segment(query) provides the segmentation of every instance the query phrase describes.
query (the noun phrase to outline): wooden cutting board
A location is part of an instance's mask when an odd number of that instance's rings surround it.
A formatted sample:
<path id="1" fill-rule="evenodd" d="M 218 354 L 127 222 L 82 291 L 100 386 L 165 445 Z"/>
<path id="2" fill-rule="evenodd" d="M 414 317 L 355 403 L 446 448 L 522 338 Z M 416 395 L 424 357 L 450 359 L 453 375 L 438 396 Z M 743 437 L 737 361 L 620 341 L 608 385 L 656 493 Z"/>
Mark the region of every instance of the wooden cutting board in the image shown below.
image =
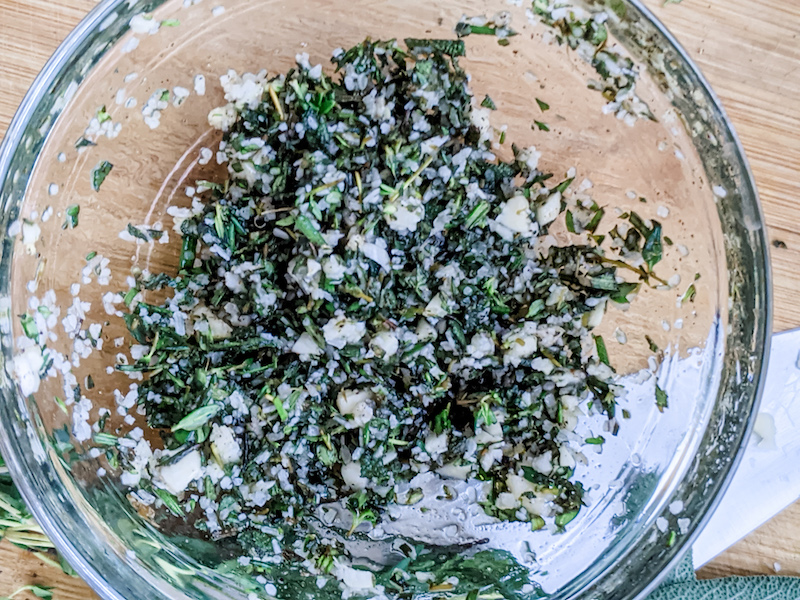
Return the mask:
<path id="1" fill-rule="evenodd" d="M 758 184 L 772 241 L 783 241 L 787 247 L 773 248 L 776 332 L 800 326 L 800 123 L 800 3 L 796 0 L 686 0 L 661 6 L 662 0 L 644 0 L 668 26 L 701 67 L 722 100 L 744 144 Z M 85 14 L 96 5 L 96 0 L 0 0 L 0 137 L 5 133 L 8 123 L 31 82 L 56 47 Z M 782 575 L 800 575 L 800 504 L 796 504 L 728 551 L 701 571 L 701 576 L 714 577 L 735 574 L 774 574 L 779 568 Z M 4 543 L 0 545 L 0 598 L 29 583 L 57 586 L 57 600 L 86 600 L 97 597 L 80 581 L 64 576 L 59 570 L 42 564 L 39 560 Z"/>

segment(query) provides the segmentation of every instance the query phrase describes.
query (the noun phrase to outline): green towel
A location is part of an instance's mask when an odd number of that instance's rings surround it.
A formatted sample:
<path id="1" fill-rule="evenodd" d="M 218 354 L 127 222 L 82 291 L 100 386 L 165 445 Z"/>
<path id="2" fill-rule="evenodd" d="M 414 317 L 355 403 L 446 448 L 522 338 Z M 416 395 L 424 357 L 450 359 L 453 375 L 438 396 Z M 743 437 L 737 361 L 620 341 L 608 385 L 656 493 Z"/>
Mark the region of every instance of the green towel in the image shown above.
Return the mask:
<path id="1" fill-rule="evenodd" d="M 690 552 L 677 568 L 647 600 L 796 600 L 800 599 L 800 578 L 772 576 L 734 577 L 712 580 L 698 581 L 695 576 Z"/>

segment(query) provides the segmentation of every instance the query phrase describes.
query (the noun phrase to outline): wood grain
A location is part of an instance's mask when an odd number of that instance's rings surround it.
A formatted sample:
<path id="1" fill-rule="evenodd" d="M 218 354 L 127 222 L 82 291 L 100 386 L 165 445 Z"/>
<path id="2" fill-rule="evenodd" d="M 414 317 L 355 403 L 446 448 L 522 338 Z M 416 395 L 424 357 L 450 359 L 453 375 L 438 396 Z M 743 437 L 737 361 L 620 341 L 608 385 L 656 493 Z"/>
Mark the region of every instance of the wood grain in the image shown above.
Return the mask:
<path id="1" fill-rule="evenodd" d="M 645 0 L 659 18 L 663 20 L 695 59 L 722 100 L 745 145 L 760 191 L 771 239 L 785 242 L 786 248 L 773 248 L 773 266 L 775 290 L 775 330 L 780 331 L 800 326 L 800 271 L 797 267 L 800 260 L 800 52 L 800 4 L 795 0 L 684 0 L 679 4 L 661 5 L 662 0 Z M 97 0 L 0 0 L 0 137 L 4 133 L 27 88 L 58 44 L 95 4 Z M 716 577 L 734 574 L 774 574 L 777 562 L 783 574 L 800 575 L 800 504 L 795 505 L 746 538 L 701 571 L 702 577 Z M 9 594 L 22 585 L 34 583 L 58 586 L 58 600 L 88 600 L 96 597 L 86 586 L 5 543 L 0 544 L 0 596 Z"/>

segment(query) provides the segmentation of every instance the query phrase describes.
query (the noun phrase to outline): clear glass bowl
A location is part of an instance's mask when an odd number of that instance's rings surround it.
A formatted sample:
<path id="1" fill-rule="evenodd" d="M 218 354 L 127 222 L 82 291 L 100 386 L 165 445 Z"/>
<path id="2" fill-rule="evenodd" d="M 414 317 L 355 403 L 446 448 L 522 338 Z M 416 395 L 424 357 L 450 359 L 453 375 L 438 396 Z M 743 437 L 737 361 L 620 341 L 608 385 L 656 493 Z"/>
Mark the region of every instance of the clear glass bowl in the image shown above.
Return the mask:
<path id="1" fill-rule="evenodd" d="M 124 323 L 104 311 L 102 295 L 125 289 L 124 277 L 132 268 L 175 269 L 177 243 L 133 246 L 118 237 L 129 223 L 172 226 L 166 208 L 186 204 L 185 186 L 220 173 L 215 163 L 199 164 L 200 148 L 213 148 L 220 136 L 207 125 L 208 110 L 223 103 L 218 77 L 228 70 L 282 72 L 291 67 L 298 52 L 309 52 L 312 63 L 327 63 L 333 49 L 373 38 L 450 37 L 461 15 L 489 15 L 508 9 L 519 34 L 504 48 L 491 36 L 468 36 L 466 66 L 478 98 L 489 91 L 499 107 L 492 122 L 520 146 L 535 144 L 543 153 L 543 168 L 560 174 L 575 166 L 578 179 L 591 178 L 594 196 L 610 213 L 635 209 L 647 218 L 660 218 L 675 245 L 667 247 L 662 271 L 681 280 L 671 290 L 645 290 L 627 312 L 612 311 L 602 328 L 609 341 L 619 327 L 627 336 L 627 344 L 610 343 L 610 354 L 629 392 L 621 404 L 632 416 L 577 476 L 591 489 L 591 505 L 560 535 L 498 527 L 491 534 L 494 543 L 515 553 L 531 567 L 535 579 L 551 597 L 633 598 L 649 591 L 686 550 L 727 483 L 750 428 L 765 367 L 770 316 L 766 238 L 754 184 L 737 138 L 715 96 L 679 45 L 638 1 L 588 2 L 589 11 L 609 8 L 611 33 L 641 67 L 638 95 L 647 102 L 658 121 L 639 120 L 632 126 L 603 111 L 606 99 L 586 86 L 594 71 L 573 51 L 548 41 L 545 26 L 531 24 L 519 3 L 494 0 L 328 0 L 226 0 L 223 10 L 207 2 L 107 0 L 99 5 L 68 38 L 38 77 L 12 124 L 0 152 L 0 197 L 4 230 L 23 218 L 38 224 L 41 239 L 30 248 L 20 236 L 5 238 L 0 260 L 4 375 L 0 392 L 0 449 L 36 518 L 77 571 L 103 598 L 132 600 L 162 597 L 181 599 L 247 598 L 252 583 L 223 578 L 212 569 L 226 551 L 223 546 L 184 538 L 180 527 L 161 531 L 135 511 L 115 477 L 96 477 L 97 469 L 108 465 L 71 436 L 74 407 L 59 406 L 63 382 L 57 378 L 43 381 L 38 391 L 26 398 L 11 376 L 20 322 L 32 298 L 52 289 L 64 311 L 73 301 L 73 284 L 89 276 L 77 294 L 90 304 L 85 321 L 102 323 L 105 346 L 74 369 L 78 382 L 91 374 L 95 384 L 89 391 L 92 422 L 103 407 L 117 420 L 112 390 L 128 383 L 124 375 L 105 373 L 118 351 L 113 340 L 124 334 Z M 191 92 L 182 104 L 162 109 L 159 128 L 151 131 L 141 110 L 150 97 L 178 86 Z M 666 351 L 655 376 L 671 400 L 663 415 L 655 408 L 654 378 L 641 375 L 651 354 L 645 335 Z M 74 146 L 102 105 L 111 116 L 112 136 L 101 135 L 96 145 L 79 150 Z M 154 12 L 154 21 L 177 19 L 181 24 L 149 34 L 128 29 L 132 15 Z M 81 273 L 91 251 L 109 259 L 113 274 L 109 285 L 99 285 L 97 273 Z M 91 170 L 104 159 L 115 166 L 99 193 L 91 189 Z M 534 131 L 538 96 L 550 103 L 550 132 Z M 79 226 L 62 228 L 74 204 L 80 205 Z M 73 342 L 62 333 L 51 347 L 69 354 Z M 692 281 L 698 290 L 695 302 L 679 302 Z M 440 528 L 443 522 L 419 515 L 421 528 Z M 205 93 L 200 96 L 197 75 L 205 77 Z"/>

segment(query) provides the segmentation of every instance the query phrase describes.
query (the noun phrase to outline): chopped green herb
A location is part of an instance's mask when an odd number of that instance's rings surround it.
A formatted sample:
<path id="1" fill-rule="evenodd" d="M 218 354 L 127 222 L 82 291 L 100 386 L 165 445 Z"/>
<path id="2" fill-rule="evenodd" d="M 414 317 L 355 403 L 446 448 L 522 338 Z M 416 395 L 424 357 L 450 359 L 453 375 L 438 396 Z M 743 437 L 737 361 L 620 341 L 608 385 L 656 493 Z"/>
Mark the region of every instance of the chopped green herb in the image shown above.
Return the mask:
<path id="1" fill-rule="evenodd" d="M 489 95 L 486 95 L 484 99 L 481 104 L 482 107 L 487 108 L 491 110 L 497 110 L 497 107 L 495 103 Z"/>
<path id="2" fill-rule="evenodd" d="M 656 264 L 662 260 L 663 253 L 662 238 L 662 228 L 660 223 L 654 222 L 653 227 L 646 240 L 644 247 L 642 251 L 642 255 L 651 271 Z"/>
<path id="3" fill-rule="evenodd" d="M 87 147 L 96 146 L 96 143 L 84 137 L 80 137 L 73 146 L 77 149 L 79 149 Z"/>
<path id="4" fill-rule="evenodd" d="M 676 531 L 672 530 L 671 530 L 668 535 L 666 543 L 667 547 L 672 547 L 675 543 L 677 539 L 677 535 Z M 676 0 L 670 0 L 674 2 Z M 681 0 L 677 0 L 678 2 Z"/>
<path id="5" fill-rule="evenodd" d="M 335 55 L 336 74 L 312 75 L 304 65 L 264 82 L 264 97 L 238 109 L 222 137 L 229 168 L 219 182 L 197 182 L 205 201 L 182 223 L 177 272 L 137 275 L 124 299 L 130 311 L 124 316 L 132 342 L 149 347 L 135 363 L 118 365 L 119 372 L 142 375 L 135 394 L 149 426 L 161 432 L 168 467 L 188 456 L 222 469 L 228 479 L 205 477 L 188 483 L 183 502 L 143 480 L 175 516 L 192 511 L 205 498 L 213 502 L 219 531 L 202 533 L 218 539 L 235 538 L 252 562 L 234 568 L 322 598 L 342 596 L 337 565 L 352 563 L 347 537 L 362 537 L 399 502 L 426 509 L 427 497 L 410 483 L 420 471 L 456 470 L 464 477 L 493 483 L 479 508 L 497 520 L 530 522 L 531 529 L 566 527 L 582 509 L 585 491 L 574 471 L 559 467 L 560 432 L 572 422 L 568 409 L 577 397 L 588 414 L 616 432 L 616 389 L 603 339 L 593 335 L 595 309 L 611 300 L 625 303 L 641 284 L 619 282 L 624 268 L 645 282 L 648 272 L 605 255 L 596 232 L 605 211 L 567 192 L 574 177 L 548 188 L 550 174 L 537 172 L 535 148 L 513 148 L 513 161 L 490 155 L 499 129 L 476 126 L 470 79 L 457 60 L 467 50 L 462 40 L 408 39 L 405 46 L 370 40 Z M 467 557 L 425 547 L 407 549 L 400 560 L 374 573 L 375 583 L 402 597 L 442 592 L 458 597 L 514 599 L 529 582 L 529 571 L 503 552 L 476 551 Z M 512 472 L 552 495 L 553 512 L 544 518 L 527 508 L 498 509 L 497 495 L 507 493 Z M 579 244 L 538 248 L 548 226 L 535 223 L 549 200 L 553 218 L 564 212 L 568 230 L 586 232 Z M 124 470 L 132 470 L 130 447 L 110 436 L 106 458 Z M 536 330 L 555 321 L 568 324 L 552 343 L 537 342 Z M 323 526 L 315 511 L 322 500 L 347 509 Z M 510 447 L 525 450 L 493 459 L 497 435 Z M 161 232 L 131 226 L 128 233 L 137 240 L 154 239 Z M 284 557 L 298 551 L 312 568 L 314 577 Z M 546 476 L 527 465 L 553 457 Z M 575 381 L 565 388 L 544 385 L 559 376 Z M 252 498 L 263 482 L 270 484 L 268 498 Z M 501 42 L 512 33 L 487 23 Z M 605 440 L 597 435 L 585 443 L 601 445 Z M 582 351 L 594 341 L 597 356 Z M 441 496 L 457 496 L 447 483 Z M 648 237 L 638 234 L 637 252 Z M 415 573 L 433 573 L 423 582 Z"/>
<path id="6" fill-rule="evenodd" d="M 496 35 L 498 29 L 488 26 L 476 26 L 461 22 L 457 25 L 456 32 L 459 37 L 465 37 L 472 34 L 479 35 Z"/>
<path id="7" fill-rule="evenodd" d="M 288 414 L 281 398 L 276 396 L 272 396 L 271 400 L 278 414 L 281 421 L 286 421 L 288 418 Z"/>
<path id="8" fill-rule="evenodd" d="M 555 187 L 553 191 L 557 193 L 564 193 L 574 181 L 574 178 L 570 178 L 562 182 L 557 186 Z"/>
<path id="9" fill-rule="evenodd" d="M 608 38 L 608 31 L 606 25 L 593 20 L 590 25 L 591 35 L 589 39 L 590 43 L 596 47 L 602 47 L 606 42 Z"/>
<path id="10" fill-rule="evenodd" d="M 38 340 L 39 334 L 38 328 L 35 321 L 34 317 L 28 314 L 25 314 L 20 317 L 21 321 L 21 325 L 24 333 L 27 338 L 34 340 Z"/>
<path id="11" fill-rule="evenodd" d="M 93 259 L 97 256 L 97 252 L 95 251 L 93 251 L 86 255 L 85 259 L 87 262 L 92 260 Z"/>
<path id="12" fill-rule="evenodd" d="M 665 391 L 656 384 L 656 404 L 660 412 L 664 412 L 664 409 L 668 408 L 668 397 Z"/>
<path id="13" fill-rule="evenodd" d="M 545 123 L 536 120 L 535 119 L 534 124 L 540 131 L 548 131 L 549 133 L 550 129 L 549 126 Z"/>
<path id="14" fill-rule="evenodd" d="M 441 434 L 452 429 L 453 425 L 450 416 L 450 408 L 449 404 L 445 409 L 434 418 L 433 432 L 437 434 Z"/>
<path id="15" fill-rule="evenodd" d="M 106 433 L 99 432 L 94 434 L 93 439 L 95 443 L 101 446 L 116 446 L 119 440 L 116 436 Z"/>
<path id="16" fill-rule="evenodd" d="M 566 210 L 565 221 L 567 229 L 571 233 L 576 233 L 573 214 L 570 210 Z"/>
<path id="17" fill-rule="evenodd" d="M 630 302 L 629 295 L 638 292 L 640 285 L 635 283 L 626 282 L 619 284 L 617 292 L 611 296 L 611 300 L 617 303 L 625 304 Z"/>
<path id="18" fill-rule="evenodd" d="M 687 302 L 694 302 L 697 293 L 695 284 L 691 284 L 684 294 L 681 299 L 681 303 L 683 304 Z"/>
<path id="19" fill-rule="evenodd" d="M 100 163 L 92 170 L 91 177 L 92 188 L 96 191 L 99 191 L 100 187 L 103 183 L 113 168 L 113 165 L 109 162 L 104 160 Z"/>
<path id="20" fill-rule="evenodd" d="M 177 424 L 172 427 L 173 432 L 182 431 L 194 431 L 204 426 L 216 415 L 221 411 L 221 406 L 214 404 L 198 408 L 180 420 Z"/>
<path id="21" fill-rule="evenodd" d="M 154 491 L 171 513 L 178 517 L 184 517 L 185 514 L 183 510 L 175 497 L 166 490 L 157 487 Z"/>
<path id="22" fill-rule="evenodd" d="M 550 105 L 547 103 L 538 98 L 535 98 L 536 102 L 541 111 L 544 112 L 550 109 Z"/>
<path id="23" fill-rule="evenodd" d="M 601 436 L 596 436 L 598 437 L 593 437 L 585 439 L 585 443 L 591 445 L 602 445 L 604 444 L 606 440 Z"/>
<path id="24" fill-rule="evenodd" d="M 140 240 L 145 241 L 149 241 L 149 237 L 138 228 L 129 223 L 127 226 L 127 232 L 133 237 Z"/>
<path id="25" fill-rule="evenodd" d="M 65 222 L 62 226 L 62 229 L 72 228 L 76 228 L 79 224 L 79 220 L 80 206 L 76 204 L 68 206 L 65 211 L 66 216 L 65 218 Z"/>
<path id="26" fill-rule="evenodd" d="M 422 39 L 408 38 L 404 41 L 411 52 L 423 52 L 427 49 L 452 57 L 461 57 L 466 55 L 466 49 L 463 41 L 451 40 Z"/>
<path id="27" fill-rule="evenodd" d="M 69 415 L 70 414 L 68 409 L 65 403 L 60 397 L 56 396 L 55 395 L 54 400 L 59 408 L 65 415 Z"/>
<path id="28" fill-rule="evenodd" d="M 545 307 L 545 303 L 542 299 L 537 299 L 531 304 L 525 318 L 534 318 L 542 312 Z"/>
<path id="29" fill-rule="evenodd" d="M 125 295 L 123 299 L 125 305 L 129 307 L 131 306 L 132 302 L 135 297 L 140 291 L 136 288 L 131 288 Z"/>
<path id="30" fill-rule="evenodd" d="M 326 246 L 327 242 L 318 229 L 308 217 L 301 215 L 295 218 L 295 227 L 298 232 L 302 234 L 312 243 L 318 246 Z"/>
<path id="31" fill-rule="evenodd" d="M 627 12 L 627 8 L 623 0 L 608 0 L 607 4 L 612 11 L 621 19 L 625 18 Z"/>
<path id="32" fill-rule="evenodd" d="M 558 527 L 563 528 L 564 527 L 578 516 L 579 510 L 577 509 L 566 512 L 560 514 L 556 516 L 555 522 Z"/>
<path id="33" fill-rule="evenodd" d="M 491 209 L 490 205 L 484 201 L 475 206 L 470 212 L 466 220 L 466 227 L 471 229 L 472 228 L 485 223 L 486 218 Z"/>
<path id="34" fill-rule="evenodd" d="M 606 346 L 604 340 L 601 336 L 594 336 L 598 356 L 598 360 L 604 364 L 610 365 L 609 359 Z"/>
<path id="35" fill-rule="evenodd" d="M 7 597 L 0 598 L 0 600 L 10 600 L 25 592 L 29 592 L 38 598 L 42 598 L 44 600 L 53 600 L 53 587 L 36 585 L 34 584 L 30 584 L 19 588 L 13 593 Z"/>
<path id="36" fill-rule="evenodd" d="M 167 19 L 161 21 L 161 26 L 166 27 L 176 27 L 180 25 L 180 20 L 178 19 Z"/>
<path id="37" fill-rule="evenodd" d="M 107 112 L 105 104 L 96 112 L 96 117 L 100 124 L 111 120 L 111 115 Z"/>
<path id="38" fill-rule="evenodd" d="M 543 518 L 539 516 L 534 516 L 531 520 L 531 531 L 538 531 L 544 528 L 546 524 Z M 476 596 L 477 599 L 477 593 Z"/>

